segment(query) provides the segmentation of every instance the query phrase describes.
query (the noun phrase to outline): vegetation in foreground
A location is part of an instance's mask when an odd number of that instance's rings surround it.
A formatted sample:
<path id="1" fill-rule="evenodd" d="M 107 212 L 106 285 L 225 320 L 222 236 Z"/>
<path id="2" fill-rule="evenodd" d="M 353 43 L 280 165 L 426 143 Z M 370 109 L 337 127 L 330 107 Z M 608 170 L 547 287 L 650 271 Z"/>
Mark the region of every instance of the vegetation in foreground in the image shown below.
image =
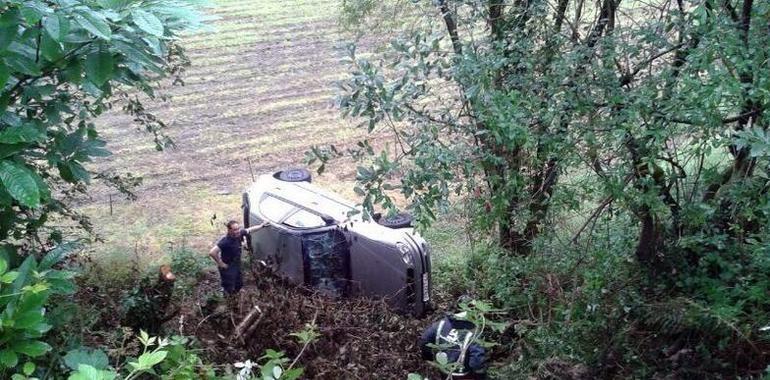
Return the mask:
<path id="1" fill-rule="evenodd" d="M 403 194 L 436 247 L 436 291 L 442 304 L 465 292 L 474 296 L 485 317 L 506 322 L 483 339 L 492 345 L 490 374 L 498 378 L 759 377 L 768 369 L 768 231 L 770 172 L 767 124 L 768 85 L 767 33 L 770 5 L 749 0 L 632 3 L 604 0 L 597 5 L 562 0 L 518 3 L 447 2 L 399 4 L 362 1 L 343 2 L 347 23 L 370 31 L 385 14 L 405 17 L 386 24 L 397 36 L 381 55 L 367 61 L 351 49 L 351 77 L 341 84 L 340 108 L 380 139 L 390 131 L 396 143 L 380 153 L 381 140 L 364 141 L 348 153 L 363 161 L 357 172 L 358 190 L 366 207 L 395 208 L 394 191 Z M 205 280 L 204 263 L 183 250 L 171 256 L 181 276 L 172 300 L 161 300 L 151 290 L 154 273 L 139 275 L 129 260 L 106 263 L 72 255 L 79 248 L 66 241 L 58 224 L 69 217 L 87 229 L 89 221 L 72 211 L 72 196 L 88 191 L 91 179 L 103 180 L 127 192 L 137 179 L 106 173 L 91 176 L 82 163 L 108 153 L 92 120 L 111 106 L 111 99 L 141 91 L 152 97 L 155 80 L 179 73 L 185 61 L 174 35 L 198 23 L 195 10 L 180 0 L 175 7 L 132 1 L 72 2 L 0 1 L 1 136 L 0 191 L 2 250 L 0 254 L 0 375 L 16 379 L 62 377 L 74 379 L 232 377 L 295 378 L 316 372 L 307 348 L 332 343 L 334 334 L 308 315 L 309 325 L 287 334 L 294 345 L 250 352 L 258 361 L 212 364 L 212 351 L 227 339 L 160 338 L 160 327 L 186 335 L 184 319 L 170 321 L 165 303 L 201 309 L 170 314 L 217 319 L 217 299 L 189 293 L 191 282 Z M 126 108 L 165 146 L 161 122 L 132 98 Z M 315 147 L 309 156 L 324 163 L 344 150 Z M 285 288 L 285 299 L 323 302 L 305 293 L 293 298 Z M 397 368 L 437 376 L 417 365 Z M 451 221 L 429 229 L 428 224 L 444 217 Z M 382 372 L 381 377 L 406 377 L 406 373 Z M 87 274 L 75 282 L 77 269 Z M 382 311 L 377 317 L 396 318 Z"/>
<path id="2" fill-rule="evenodd" d="M 591 3 L 563 0 L 515 2 L 440 1 L 432 3 L 349 1 L 344 6 L 350 28 L 365 37 L 386 19 L 395 35 L 375 58 L 359 56 L 366 43 L 350 46 L 350 77 L 340 84 L 339 108 L 371 134 L 390 132 L 394 142 L 382 151 L 364 139 L 354 151 L 318 146 L 309 159 L 325 165 L 336 157 L 349 155 L 362 161 L 356 174 L 364 206 L 394 209 L 393 194 L 404 195 L 424 227 L 452 203 L 465 202 L 477 235 L 496 234 L 495 250 L 474 257 L 476 274 L 459 282 L 478 289 L 478 297 L 493 299 L 515 322 L 514 339 L 501 368 L 504 373 L 520 376 L 533 372 L 546 376 L 636 377 L 759 376 L 767 370 L 768 272 L 767 259 L 770 235 L 770 145 L 767 115 L 770 65 L 767 51 L 770 4 L 750 0 L 630 2 L 607 0 Z"/>

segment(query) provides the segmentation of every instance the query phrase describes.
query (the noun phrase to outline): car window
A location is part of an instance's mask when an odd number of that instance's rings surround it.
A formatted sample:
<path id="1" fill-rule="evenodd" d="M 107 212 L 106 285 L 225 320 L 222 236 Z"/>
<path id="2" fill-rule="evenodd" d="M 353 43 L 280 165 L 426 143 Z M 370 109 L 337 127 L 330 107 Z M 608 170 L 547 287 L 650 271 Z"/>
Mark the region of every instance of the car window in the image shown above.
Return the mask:
<path id="1" fill-rule="evenodd" d="M 294 227 L 303 228 L 313 228 L 318 227 L 325 226 L 325 222 L 319 216 L 306 211 L 307 210 L 299 209 L 290 216 L 284 221 L 284 224 Z"/>
<path id="2" fill-rule="evenodd" d="M 273 222 L 279 222 L 296 209 L 296 207 L 271 196 L 266 196 L 260 203 L 260 212 L 268 219 Z"/>

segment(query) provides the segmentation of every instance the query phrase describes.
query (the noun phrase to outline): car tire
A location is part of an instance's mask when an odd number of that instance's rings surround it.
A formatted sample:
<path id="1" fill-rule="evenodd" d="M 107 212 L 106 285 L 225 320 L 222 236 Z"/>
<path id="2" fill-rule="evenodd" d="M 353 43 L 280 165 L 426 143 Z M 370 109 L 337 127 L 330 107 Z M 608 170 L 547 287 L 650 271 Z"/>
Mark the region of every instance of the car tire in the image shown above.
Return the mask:
<path id="1" fill-rule="evenodd" d="M 391 228 L 400 228 L 411 227 L 414 219 L 410 214 L 406 213 L 400 213 L 390 217 L 384 216 L 380 218 L 377 222 L 381 225 Z"/>
<path id="2" fill-rule="evenodd" d="M 274 175 L 275 178 L 285 182 L 306 182 L 311 183 L 312 179 L 312 175 L 307 169 L 301 168 L 294 168 L 277 172 Z"/>

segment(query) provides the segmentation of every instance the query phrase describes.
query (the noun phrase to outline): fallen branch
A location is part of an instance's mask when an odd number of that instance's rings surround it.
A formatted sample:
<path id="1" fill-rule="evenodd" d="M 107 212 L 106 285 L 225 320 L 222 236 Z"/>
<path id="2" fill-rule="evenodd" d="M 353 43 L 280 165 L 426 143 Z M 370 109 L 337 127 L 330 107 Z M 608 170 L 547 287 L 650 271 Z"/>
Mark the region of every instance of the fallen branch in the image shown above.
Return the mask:
<path id="1" fill-rule="evenodd" d="M 261 310 L 256 304 L 253 309 L 246 316 L 237 326 L 234 332 L 233 339 L 242 340 L 247 337 L 249 331 L 253 332 L 255 330 L 251 327 L 255 327 L 257 325 L 259 320 L 262 315 Z"/>

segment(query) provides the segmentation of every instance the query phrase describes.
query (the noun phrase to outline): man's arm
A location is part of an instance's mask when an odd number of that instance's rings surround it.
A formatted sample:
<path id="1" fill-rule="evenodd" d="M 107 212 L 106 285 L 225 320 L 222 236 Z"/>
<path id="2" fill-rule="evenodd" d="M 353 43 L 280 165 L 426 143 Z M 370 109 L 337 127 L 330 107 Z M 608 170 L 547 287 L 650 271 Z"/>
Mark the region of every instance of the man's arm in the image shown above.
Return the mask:
<path id="1" fill-rule="evenodd" d="M 261 224 L 256 226 L 249 227 L 244 229 L 246 232 L 247 233 L 251 233 L 256 231 L 262 228 L 266 227 L 270 225 L 270 221 L 266 221 Z"/>
<path id="2" fill-rule="evenodd" d="M 215 246 L 210 249 L 209 255 L 216 263 L 219 268 L 226 269 L 228 265 L 224 263 L 221 259 L 221 251 L 219 247 L 215 245 Z"/>

